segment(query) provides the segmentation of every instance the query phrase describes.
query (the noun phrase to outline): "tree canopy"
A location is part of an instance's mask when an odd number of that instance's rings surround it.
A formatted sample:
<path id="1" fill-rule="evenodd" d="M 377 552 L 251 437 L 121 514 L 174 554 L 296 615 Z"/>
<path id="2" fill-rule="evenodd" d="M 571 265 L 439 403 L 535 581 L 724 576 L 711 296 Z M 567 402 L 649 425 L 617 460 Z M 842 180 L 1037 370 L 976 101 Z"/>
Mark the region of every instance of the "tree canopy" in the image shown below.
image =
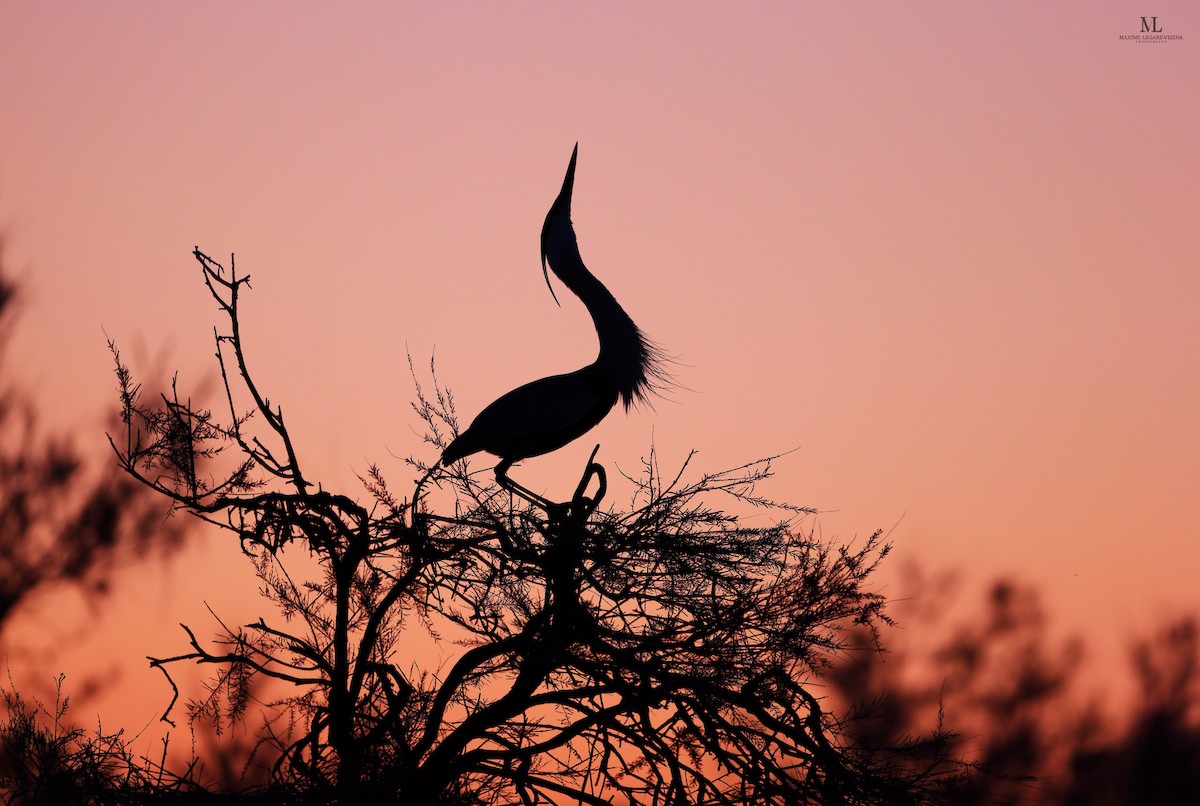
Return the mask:
<path id="1" fill-rule="evenodd" d="M 330 491 L 303 468 L 282 411 L 255 382 L 241 339 L 239 302 L 250 278 L 196 250 L 205 284 L 224 315 L 215 340 L 227 411 L 223 417 L 195 405 L 173 385 L 168 394 L 144 395 L 113 344 L 124 430 L 111 438 L 119 463 L 133 478 L 238 540 L 276 612 L 248 625 L 226 627 L 210 642 L 187 626 L 188 652 L 151 661 L 166 674 L 180 662 L 214 665 L 209 693 L 189 700 L 189 718 L 243 719 L 259 678 L 287 683 L 291 693 L 274 705 L 260 750 L 273 758 L 272 786 L 297 798 L 384 796 L 429 803 L 817 803 L 918 802 L 930 796 L 943 760 L 915 766 L 898 760 L 920 743 L 902 741 L 867 752 L 843 741 L 845 726 L 823 692 L 824 678 L 856 627 L 873 635 L 889 618 L 867 581 L 889 549 L 877 533 L 854 547 L 820 541 L 801 527 L 807 509 L 766 500 L 756 486 L 771 475 L 770 459 L 715 474 L 694 471 L 688 458 L 675 473 L 663 474 L 653 452 L 631 482 L 635 492 L 629 508 L 606 506 L 607 472 L 592 456 L 569 502 L 517 497 L 458 462 L 446 467 L 411 458 L 419 479 L 408 496 L 397 495 L 376 466 L 367 469 L 360 496 Z M 418 383 L 415 409 L 438 453 L 459 430 L 452 396 L 435 382 L 429 396 Z M 408 648 L 415 630 L 457 648 L 448 667 L 434 668 Z M 725 507 L 734 503 L 775 512 L 771 526 L 749 528 Z M 297 551 L 320 561 L 316 579 L 293 578 L 287 560 Z M 430 489 L 451 493 L 453 512 L 437 511 Z"/>

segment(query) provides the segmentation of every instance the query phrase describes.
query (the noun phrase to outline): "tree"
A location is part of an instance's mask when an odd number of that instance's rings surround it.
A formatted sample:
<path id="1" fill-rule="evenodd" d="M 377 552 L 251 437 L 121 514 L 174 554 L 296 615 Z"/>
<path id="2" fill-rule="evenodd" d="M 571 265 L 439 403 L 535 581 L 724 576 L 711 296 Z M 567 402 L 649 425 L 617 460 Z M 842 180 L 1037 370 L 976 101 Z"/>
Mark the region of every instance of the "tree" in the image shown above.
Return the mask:
<path id="1" fill-rule="evenodd" d="M 847 649 L 848 628 L 857 625 L 872 635 L 887 621 L 883 598 L 865 584 L 888 549 L 877 533 L 857 547 L 827 545 L 796 528 L 805 509 L 767 501 L 755 489 L 771 472 L 770 460 L 688 480 L 689 467 L 664 477 L 653 454 L 645 462 L 630 509 L 603 508 L 608 476 L 593 454 L 569 502 L 540 506 L 480 481 L 462 462 L 448 468 L 410 460 L 421 476 L 409 497 L 397 497 L 375 465 L 363 477 L 367 501 L 325 489 L 302 468 L 282 411 L 253 380 L 241 337 L 238 302 L 250 279 L 196 251 L 206 286 L 223 313 L 225 330 L 214 334 L 228 417 L 224 422 L 177 392 L 145 397 L 113 345 L 125 433 L 111 438 L 120 466 L 135 480 L 238 539 L 281 619 L 227 627 L 210 643 L 186 626 L 189 651 L 150 662 L 168 676 L 176 664 L 191 662 L 216 666 L 207 694 L 189 702 L 190 719 L 236 720 L 245 716 L 256 679 L 286 683 L 291 692 L 277 704 L 262 742 L 274 752 L 275 791 L 300 799 L 387 796 L 414 803 L 696 803 L 899 803 L 925 800 L 936 784 L 938 759 L 922 766 L 896 764 L 903 741 L 880 756 L 843 743 L 845 726 L 818 692 L 831 659 Z M 418 385 L 415 408 L 438 452 L 458 430 L 452 396 L 435 382 L 431 398 Z M 421 629 L 461 648 L 447 670 L 435 670 L 406 655 L 405 638 Z M 768 528 L 748 528 L 713 503 L 717 497 L 778 512 L 782 520 Z M 319 575 L 304 582 L 291 576 L 295 554 L 318 559 Z M 433 511 L 429 490 L 439 486 L 455 496 L 453 515 Z"/>

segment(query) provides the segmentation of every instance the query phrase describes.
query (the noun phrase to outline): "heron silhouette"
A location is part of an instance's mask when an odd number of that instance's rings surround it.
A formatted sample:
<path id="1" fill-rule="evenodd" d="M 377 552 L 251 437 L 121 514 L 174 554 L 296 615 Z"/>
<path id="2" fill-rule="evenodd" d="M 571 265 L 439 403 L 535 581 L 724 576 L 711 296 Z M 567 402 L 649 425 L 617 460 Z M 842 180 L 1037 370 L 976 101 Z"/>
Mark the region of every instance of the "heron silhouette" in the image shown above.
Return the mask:
<path id="1" fill-rule="evenodd" d="M 506 473 L 515 462 L 557 450 L 594 428 L 620 400 L 627 411 L 635 403 L 644 402 L 668 381 L 663 352 L 645 336 L 603 284 L 584 266 L 571 220 L 571 204 L 578 148 L 575 144 L 560 192 L 547 213 L 541 235 L 541 258 L 544 277 L 556 303 L 560 304 L 549 279 L 548 269 L 581 300 L 591 316 L 600 342 L 597 360 L 577 371 L 536 380 L 503 395 L 481 411 L 471 424 L 445 448 L 440 463 L 445 466 L 483 450 L 501 459 L 494 469 L 498 483 L 544 504 L 548 502 L 512 481 Z M 589 463 L 589 472 L 598 472 L 604 485 L 603 467 Z"/>

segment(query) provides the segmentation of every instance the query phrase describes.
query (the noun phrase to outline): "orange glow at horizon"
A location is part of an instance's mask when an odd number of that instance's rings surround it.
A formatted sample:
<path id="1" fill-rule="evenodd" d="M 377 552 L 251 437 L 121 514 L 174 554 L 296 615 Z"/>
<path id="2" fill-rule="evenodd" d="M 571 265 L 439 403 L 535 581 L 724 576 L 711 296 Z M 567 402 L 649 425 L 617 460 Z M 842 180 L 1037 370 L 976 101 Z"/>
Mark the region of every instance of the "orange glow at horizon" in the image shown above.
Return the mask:
<path id="1" fill-rule="evenodd" d="M 213 383 L 211 331 L 218 318 L 190 252 L 194 246 L 254 277 L 243 321 L 254 373 L 284 411 L 314 476 L 357 491 L 354 475 L 376 461 L 400 490 L 412 476 L 399 457 L 420 452 L 406 351 L 426 384 L 431 354 L 465 421 L 509 388 L 591 362 L 597 346 L 586 312 L 567 294 L 554 306 L 537 265 L 538 233 L 575 141 L 580 143 L 574 219 L 584 260 L 652 339 L 675 357 L 680 386 L 652 410 L 618 413 L 558 455 L 525 462 L 513 475 L 550 488 L 571 486 L 596 441 L 603 461 L 632 473 L 652 443 L 665 469 L 698 448 L 697 468 L 715 470 L 784 451 L 769 496 L 819 508 L 818 533 L 845 539 L 890 527 L 896 561 L 957 568 L 980 580 L 1007 573 L 1038 584 L 1058 622 L 1113 652 L 1137 626 L 1200 603 L 1193 578 L 1200 563 L 1200 149 L 1200 11 L 1188 3 L 1158 3 L 1158 19 L 1185 39 L 1153 46 L 1120 41 L 1138 19 L 1122 2 L 1063 5 L 996 3 L 847 6 L 668 4 L 604 7 L 439 5 L 297 13 L 284 3 L 133 6 L 43 3 L 5 9 L 0 37 L 0 223 L 9 264 L 25 276 L 28 294 L 7 365 L 36 391 L 45 419 L 103 451 L 103 413 L 116 405 L 106 331 L 142 375 L 179 366 L 182 387 Z M 206 535 L 170 569 L 138 567 L 122 575 L 97 631 L 81 635 L 82 609 L 55 599 L 32 603 L 26 616 L 42 634 L 22 639 L 25 656 L 77 644 L 61 661 L 69 675 L 116 674 L 121 703 L 142 722 L 157 716 L 170 694 L 140 658 L 182 646 L 181 620 L 207 632 L 206 599 L 256 618 L 254 579 L 224 535 Z M 911 596 L 894 573 L 888 595 Z"/>

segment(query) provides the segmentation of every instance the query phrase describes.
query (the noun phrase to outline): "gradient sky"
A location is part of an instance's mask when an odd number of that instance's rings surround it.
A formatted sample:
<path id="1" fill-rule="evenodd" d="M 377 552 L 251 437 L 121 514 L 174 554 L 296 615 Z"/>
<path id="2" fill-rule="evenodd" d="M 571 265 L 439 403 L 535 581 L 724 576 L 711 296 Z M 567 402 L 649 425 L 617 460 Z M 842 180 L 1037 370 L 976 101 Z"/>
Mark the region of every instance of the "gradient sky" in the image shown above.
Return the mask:
<path id="1" fill-rule="evenodd" d="M 827 538 L 889 529 L 897 554 L 881 583 L 902 599 L 904 564 L 962 569 L 975 580 L 1009 573 L 1037 583 L 1062 628 L 1087 632 L 1106 659 L 1141 624 L 1200 605 L 1194 579 L 1200 562 L 1200 6 L 1186 2 L 988 2 L 965 3 L 559 3 L 338 5 L 279 3 L 6 3 L 0 11 L 0 216 L 8 261 L 28 279 L 24 315 L 7 366 L 34 386 L 48 422 L 77 429 L 81 442 L 102 448 L 102 414 L 116 402 L 103 326 L 143 374 L 179 366 L 184 387 L 212 378 L 211 330 L 217 315 L 189 250 L 236 259 L 255 278 L 243 328 L 260 383 L 289 419 L 311 476 L 345 486 L 373 460 L 400 486 L 409 475 L 397 457 L 419 451 L 406 350 L 424 367 L 432 354 L 467 419 L 500 393 L 536 377 L 575 369 L 594 358 L 595 334 L 576 300 L 554 306 L 538 269 L 538 233 L 576 140 L 580 145 L 574 214 L 583 257 L 645 331 L 677 359 L 680 388 L 654 410 L 610 417 L 591 437 L 516 471 L 550 490 L 569 488 L 596 440 L 604 461 L 632 471 L 652 441 L 667 468 L 698 448 L 698 467 L 714 470 L 792 448 L 766 493 L 825 512 L 813 525 Z M 170 696 L 140 657 L 183 650 L 179 620 L 207 631 L 202 599 L 259 614 L 237 596 L 254 583 L 227 539 L 211 534 L 178 566 L 126 573 L 98 631 L 82 627 L 77 606 L 58 597 L 33 605 L 25 652 L 79 645 L 60 665 L 69 675 L 118 674 L 124 704 L 145 723 Z M 1125 42 L 1147 11 L 1182 42 Z"/>

